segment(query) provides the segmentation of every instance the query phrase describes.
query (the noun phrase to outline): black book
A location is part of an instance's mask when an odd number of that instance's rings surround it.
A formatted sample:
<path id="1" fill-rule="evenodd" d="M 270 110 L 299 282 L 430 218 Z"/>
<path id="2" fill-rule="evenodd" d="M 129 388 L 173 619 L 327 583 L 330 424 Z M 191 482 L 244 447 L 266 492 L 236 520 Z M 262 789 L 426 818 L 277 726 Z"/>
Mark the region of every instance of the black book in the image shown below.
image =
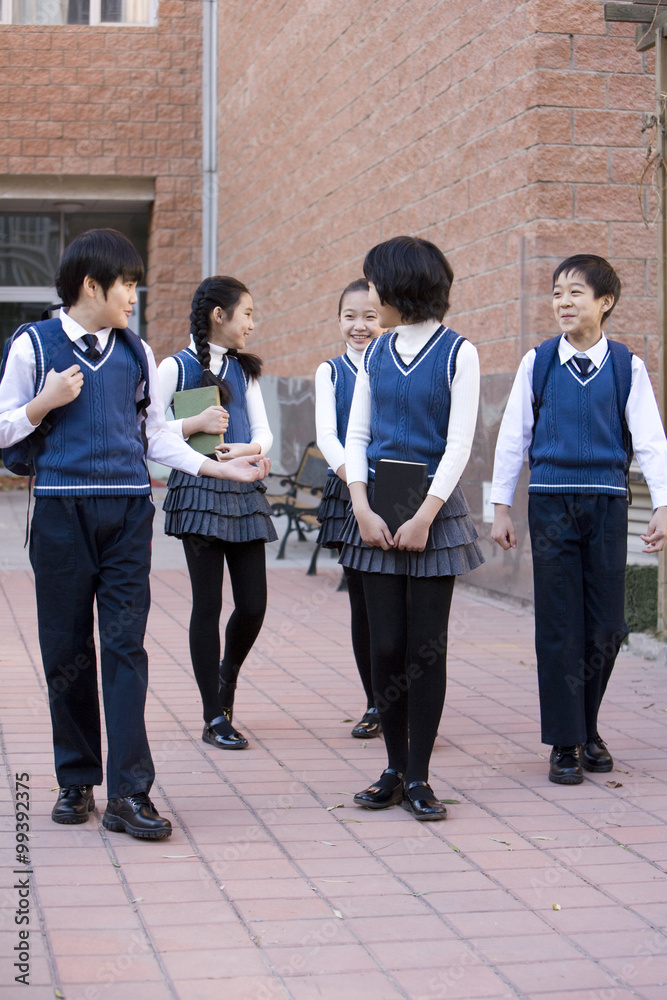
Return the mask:
<path id="1" fill-rule="evenodd" d="M 372 509 L 382 517 L 393 535 L 401 524 L 410 519 L 421 505 L 426 495 L 428 486 L 428 468 L 427 463 L 398 461 L 383 459 L 376 463 L 375 474 L 375 486 L 372 505 Z"/>

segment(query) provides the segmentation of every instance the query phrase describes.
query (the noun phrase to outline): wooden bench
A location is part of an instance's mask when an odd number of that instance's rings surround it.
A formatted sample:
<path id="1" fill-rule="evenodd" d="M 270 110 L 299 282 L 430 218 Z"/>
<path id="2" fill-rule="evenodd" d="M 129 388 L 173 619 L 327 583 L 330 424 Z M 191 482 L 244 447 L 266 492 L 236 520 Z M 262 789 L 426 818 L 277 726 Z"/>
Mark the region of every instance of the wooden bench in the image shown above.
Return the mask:
<path id="1" fill-rule="evenodd" d="M 284 559 L 287 539 L 293 531 L 297 531 L 299 541 L 305 541 L 307 533 L 319 528 L 316 515 L 327 478 L 328 464 L 315 442 L 311 442 L 305 447 L 298 469 L 293 474 L 270 473 L 267 482 L 267 496 L 273 516 L 287 516 L 287 527 L 280 544 L 277 559 Z M 312 576 L 316 571 L 316 564 L 319 547 L 317 545 L 308 572 Z M 282 492 L 276 493 L 272 492 L 272 479 L 276 481 Z"/>

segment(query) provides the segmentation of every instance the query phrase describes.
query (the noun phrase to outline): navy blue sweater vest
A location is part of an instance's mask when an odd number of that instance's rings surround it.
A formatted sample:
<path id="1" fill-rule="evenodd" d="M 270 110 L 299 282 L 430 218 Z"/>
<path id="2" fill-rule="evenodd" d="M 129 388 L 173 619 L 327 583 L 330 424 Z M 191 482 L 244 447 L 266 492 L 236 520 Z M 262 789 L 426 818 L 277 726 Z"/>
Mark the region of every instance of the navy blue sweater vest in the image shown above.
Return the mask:
<path id="1" fill-rule="evenodd" d="M 138 496 L 151 494 L 140 430 L 137 424 L 136 395 L 143 376 L 137 357 L 122 337 L 111 331 L 105 351 L 97 360 L 91 361 L 72 343 L 68 365 L 77 364 L 82 368 L 84 378 L 82 390 L 77 398 L 65 406 L 52 411 L 53 425 L 35 461 L 35 496 Z M 60 365 L 64 356 L 59 355 Z"/>
<path id="2" fill-rule="evenodd" d="M 246 401 L 247 381 L 238 359 L 225 353 L 222 368 L 218 377 L 225 380 L 231 387 L 233 399 L 224 406 L 229 414 L 229 424 L 224 436 L 227 443 L 250 443 L 251 437 Z M 201 387 L 202 369 L 196 354 L 188 348 L 173 356 L 179 367 L 178 391 Z"/>
<path id="3" fill-rule="evenodd" d="M 583 376 L 576 370 L 572 362 L 561 364 L 557 352 L 548 372 L 530 451 L 531 474 L 529 493 L 582 493 L 626 496 L 626 457 L 611 355 L 608 351 L 599 369 L 593 369 L 589 375 Z"/>
<path id="4" fill-rule="evenodd" d="M 451 399 L 451 386 L 456 366 L 456 356 L 464 338 L 448 328 L 440 327 L 408 366 L 402 361 L 395 347 L 397 333 L 391 332 L 374 339 L 363 358 L 369 377 L 371 396 L 371 439 L 367 451 L 370 477 L 374 475 L 375 464 L 382 459 L 427 463 L 429 479 L 433 476 L 446 448 Z"/>

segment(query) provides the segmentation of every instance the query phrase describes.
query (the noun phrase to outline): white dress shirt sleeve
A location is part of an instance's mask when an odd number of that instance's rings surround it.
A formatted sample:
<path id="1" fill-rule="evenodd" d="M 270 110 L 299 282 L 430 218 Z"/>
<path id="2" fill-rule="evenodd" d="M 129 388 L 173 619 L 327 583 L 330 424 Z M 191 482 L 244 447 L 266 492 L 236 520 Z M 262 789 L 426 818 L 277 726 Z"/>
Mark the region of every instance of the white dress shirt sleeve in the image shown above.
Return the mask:
<path id="1" fill-rule="evenodd" d="M 347 480 L 348 484 L 355 482 L 368 483 L 368 472 L 367 449 L 370 439 L 371 417 L 371 396 L 369 378 L 362 360 L 359 366 L 350 412 L 344 452 Z"/>
<path id="2" fill-rule="evenodd" d="M 667 442 L 658 407 L 647 370 L 641 359 L 633 354 L 632 363 L 632 384 L 625 411 L 626 420 L 631 434 L 634 452 L 649 488 L 654 509 L 658 507 L 667 505 Z"/>
<path id="3" fill-rule="evenodd" d="M 194 451 L 180 436 L 171 432 L 166 421 L 163 400 L 160 390 L 160 381 L 152 349 L 144 342 L 148 362 L 151 402 L 147 409 L 146 430 L 148 441 L 148 458 L 160 464 L 179 469 L 191 475 L 197 475 L 206 457 Z M 137 402 L 143 395 L 143 385 L 137 391 Z M 141 424 L 142 415 L 138 413 L 137 422 Z"/>
<path id="4" fill-rule="evenodd" d="M 480 387 L 480 368 L 477 350 L 470 341 L 464 339 L 456 358 L 456 370 L 452 381 L 450 411 L 446 448 L 435 473 L 428 493 L 446 501 L 458 483 L 470 457 L 477 419 Z"/>
<path id="5" fill-rule="evenodd" d="M 317 369 L 315 379 L 316 402 L 315 409 L 317 445 L 327 461 L 331 469 L 335 472 L 345 463 L 345 447 L 339 442 L 338 433 L 335 390 L 331 375 L 331 368 L 328 362 L 324 362 Z"/>
<path id="6" fill-rule="evenodd" d="M 273 435 L 270 429 L 259 381 L 250 378 L 246 394 L 246 401 L 250 430 L 251 443 L 256 443 L 260 445 L 262 455 L 266 455 L 273 442 Z"/>
<path id="7" fill-rule="evenodd" d="M 490 498 L 490 503 L 512 505 L 515 489 L 522 470 L 525 454 L 531 443 L 534 421 L 532 380 L 535 352 L 533 348 L 522 360 L 514 380 L 501 424 L 496 445 L 492 486 Z"/>
<path id="8" fill-rule="evenodd" d="M 26 415 L 26 406 L 35 397 L 35 380 L 36 368 L 34 352 L 29 334 L 25 332 L 18 337 L 12 345 L 7 361 L 7 366 L 0 387 L 0 447 L 8 447 L 26 438 L 35 428 Z"/>

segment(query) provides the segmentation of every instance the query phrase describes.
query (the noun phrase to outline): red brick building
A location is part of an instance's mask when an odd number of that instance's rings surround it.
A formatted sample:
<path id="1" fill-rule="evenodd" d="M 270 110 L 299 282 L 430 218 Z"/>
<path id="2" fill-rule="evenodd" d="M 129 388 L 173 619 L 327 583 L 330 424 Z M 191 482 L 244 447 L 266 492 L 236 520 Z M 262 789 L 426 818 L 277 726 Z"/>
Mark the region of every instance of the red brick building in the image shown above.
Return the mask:
<path id="1" fill-rule="evenodd" d="M 430 237 L 449 254 L 456 275 L 450 324 L 477 344 L 482 361 L 483 393 L 477 441 L 465 484 L 475 514 L 481 522 L 483 481 L 489 480 L 495 434 L 511 379 L 522 353 L 552 330 L 548 290 L 551 268 L 563 255 L 588 250 L 610 257 L 624 281 L 624 293 L 609 328 L 657 370 L 655 234 L 641 218 L 655 210 L 647 190 L 636 196 L 646 153 L 643 114 L 654 110 L 652 54 L 637 55 L 631 26 L 605 23 L 602 0 L 350 0 L 289 0 L 280 4 L 218 0 L 75 0 L 81 24 L 0 25 L 3 118 L 0 145 L 0 225 L 19 216 L 30 239 L 29 213 L 51 215 L 50 253 L 82 226 L 114 217 L 134 232 L 147 253 L 145 332 L 159 357 L 183 343 L 192 292 L 202 274 L 202 219 L 210 221 L 211 201 L 202 209 L 202 81 L 212 79 L 204 61 L 202 14 L 217 12 L 217 271 L 242 277 L 254 293 L 259 321 L 253 347 L 266 361 L 268 397 L 279 424 L 276 456 L 289 466 L 295 448 L 313 436 L 310 379 L 319 361 L 337 351 L 336 302 L 342 286 L 360 274 L 364 252 L 377 241 L 404 232 Z M 510 565 L 488 546 L 489 565 L 475 574 L 478 582 L 527 596 L 526 557 Z M 0 259 L 0 307 L 6 311 L 18 266 L 16 245 Z M 19 9 L 54 4 L 69 15 L 72 5 L 55 0 L 2 0 L 5 22 Z"/>

